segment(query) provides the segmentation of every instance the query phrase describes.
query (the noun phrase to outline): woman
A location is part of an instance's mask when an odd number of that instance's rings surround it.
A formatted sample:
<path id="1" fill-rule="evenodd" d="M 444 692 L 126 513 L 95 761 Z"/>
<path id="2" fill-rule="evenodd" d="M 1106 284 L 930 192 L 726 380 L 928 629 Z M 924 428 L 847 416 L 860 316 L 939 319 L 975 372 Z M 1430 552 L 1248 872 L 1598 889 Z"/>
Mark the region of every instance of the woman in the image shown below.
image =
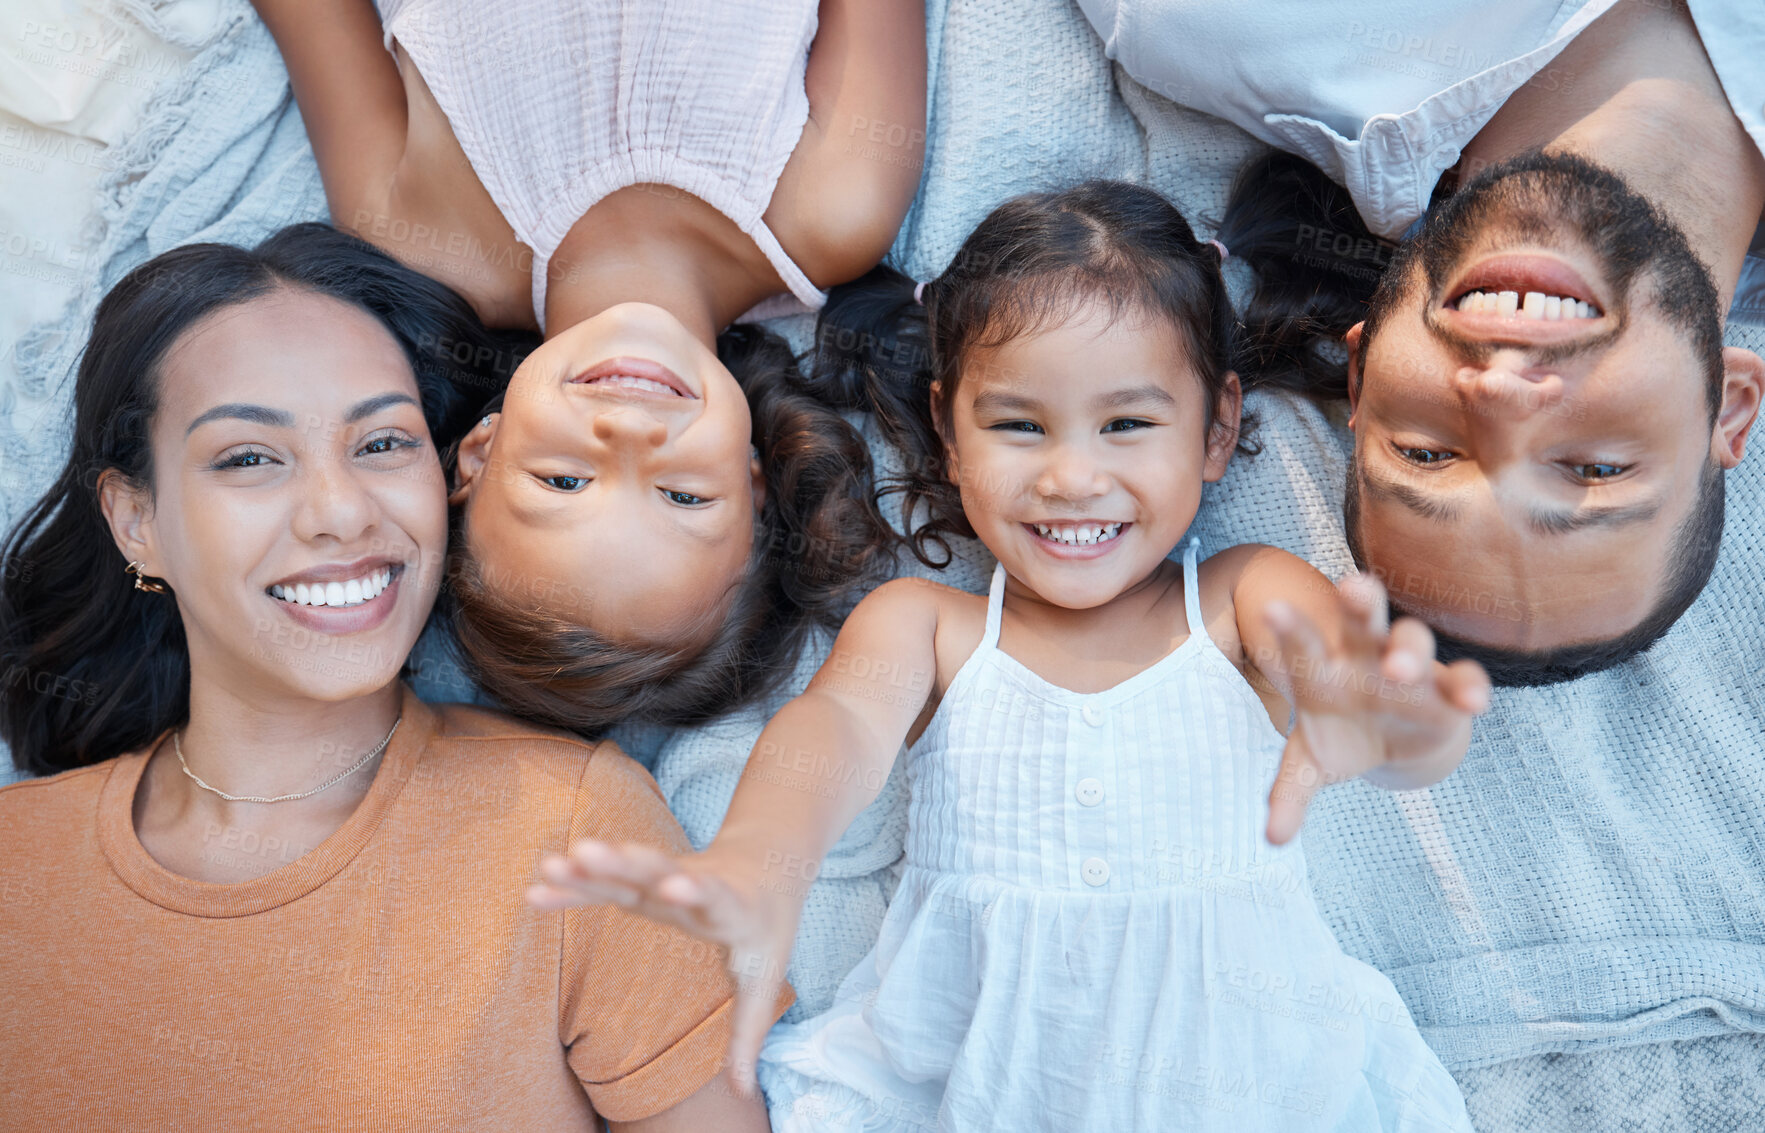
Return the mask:
<path id="1" fill-rule="evenodd" d="M 549 340 L 461 450 L 454 622 L 468 670 L 488 692 L 519 714 L 593 734 L 628 716 L 674 724 L 705 720 L 756 696 L 789 669 L 808 624 L 835 622 L 891 537 L 870 501 L 870 459 L 851 427 L 803 382 L 782 340 L 733 320 L 784 291 L 817 308 L 827 287 L 859 276 L 887 252 L 918 184 L 926 115 L 923 5 L 836 0 L 726 4 L 535 0 L 487 9 L 454 0 L 386 0 L 383 25 L 368 0 L 256 0 L 285 57 L 336 221 L 459 289 L 491 325 L 543 329 Z"/>
<path id="2" fill-rule="evenodd" d="M 175 249 L 131 272 L 101 304 L 75 390 L 74 450 L 60 479 L 6 543 L 0 655 L 7 672 L 55 674 L 64 697 L 11 681 L 0 695 L 0 727 L 22 769 L 49 776 L 0 789 L 10 899 L 0 904 L 10 963 L 0 1025 L 10 1120 L 27 1127 L 249 1127 L 286 1123 L 411 1128 L 589 1128 L 600 1114 L 620 1129 L 766 1128 L 759 1102 L 734 1095 L 718 1072 L 731 995 L 719 954 L 625 916 L 558 920 L 528 911 L 520 900 L 537 852 L 588 829 L 616 830 L 659 847 L 687 848 L 651 779 L 615 748 L 533 733 L 492 712 L 421 704 L 397 678 L 441 585 L 448 519 L 436 445 L 460 399 L 432 356 L 484 337 L 461 298 L 352 238 L 312 224 L 280 233 L 252 251 L 211 244 Z"/>

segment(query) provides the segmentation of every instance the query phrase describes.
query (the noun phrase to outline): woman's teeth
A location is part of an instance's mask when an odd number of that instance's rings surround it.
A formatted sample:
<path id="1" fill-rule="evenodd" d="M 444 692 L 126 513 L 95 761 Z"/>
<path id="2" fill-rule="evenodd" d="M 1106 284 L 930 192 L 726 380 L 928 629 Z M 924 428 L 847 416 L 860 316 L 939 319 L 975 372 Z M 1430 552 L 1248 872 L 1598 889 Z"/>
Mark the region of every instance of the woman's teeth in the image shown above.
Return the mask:
<path id="1" fill-rule="evenodd" d="M 668 385 L 651 379 L 628 375 L 611 375 L 599 378 L 587 384 L 607 386 L 616 386 L 666 394 L 677 397 L 682 396 L 679 391 Z"/>
<path id="2" fill-rule="evenodd" d="M 393 573 L 391 568 L 383 568 L 367 575 L 341 583 L 337 582 L 271 586 L 270 593 L 278 599 L 300 605 L 340 607 L 359 605 L 376 597 L 388 587 Z"/>
<path id="3" fill-rule="evenodd" d="M 1122 522 L 1099 524 L 1050 525 L 1037 523 L 1032 525 L 1039 535 L 1046 539 L 1068 545 L 1092 545 L 1113 539 L 1120 533 Z"/>
<path id="4" fill-rule="evenodd" d="M 1570 319 L 1599 318 L 1600 312 L 1587 302 L 1533 291 L 1522 294 L 1515 291 L 1472 291 L 1461 297 L 1455 308 L 1461 312 L 1499 315 L 1504 317 L 1551 321 Z"/>

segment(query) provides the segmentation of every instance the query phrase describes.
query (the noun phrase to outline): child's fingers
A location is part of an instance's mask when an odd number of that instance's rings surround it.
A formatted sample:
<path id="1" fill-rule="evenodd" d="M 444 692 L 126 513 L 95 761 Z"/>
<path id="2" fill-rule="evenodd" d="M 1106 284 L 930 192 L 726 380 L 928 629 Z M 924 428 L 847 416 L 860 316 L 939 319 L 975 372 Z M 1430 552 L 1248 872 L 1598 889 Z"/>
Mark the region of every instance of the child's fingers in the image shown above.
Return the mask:
<path id="1" fill-rule="evenodd" d="M 1316 675 L 1329 667 L 1331 652 L 1321 633 L 1304 615 L 1286 602 L 1274 601 L 1265 608 L 1265 619 L 1275 637 L 1280 656 L 1278 662 L 1298 696 L 1318 695 Z"/>
<path id="2" fill-rule="evenodd" d="M 577 876 L 566 860 L 558 857 L 551 857 L 541 861 L 539 868 L 540 880 L 533 888 L 555 895 L 555 899 L 545 902 L 550 908 L 597 903 L 632 904 L 638 896 L 630 887 L 605 885 Z"/>
<path id="3" fill-rule="evenodd" d="M 569 897 L 568 904 L 574 905 L 603 902 L 630 905 L 638 899 L 639 894 L 637 888 L 621 882 L 613 882 L 588 874 L 570 859 L 560 855 L 548 855 L 539 862 L 539 872 L 547 888 Z"/>
<path id="4" fill-rule="evenodd" d="M 1350 615 L 1346 620 L 1351 640 L 1357 643 L 1382 640 L 1389 631 L 1389 607 L 1385 588 L 1375 576 L 1368 574 L 1346 576 L 1338 586 L 1338 592 Z"/>
<path id="5" fill-rule="evenodd" d="M 731 1078 L 737 1089 L 752 1097 L 756 1092 L 756 1068 L 758 1057 L 772 1022 L 774 1005 L 780 986 L 780 977 L 771 971 L 775 961 L 759 952 L 746 950 L 739 960 L 732 951 L 731 968 L 736 980 L 736 994 L 733 1007 L 730 1047 Z"/>
<path id="6" fill-rule="evenodd" d="M 1323 780 L 1323 774 L 1310 752 L 1302 730 L 1296 727 L 1289 737 L 1283 753 L 1281 765 L 1270 793 L 1267 838 L 1271 844 L 1280 845 L 1290 841 L 1302 826 L 1310 802 Z"/>
<path id="7" fill-rule="evenodd" d="M 1476 716 L 1489 708 L 1492 698 L 1492 686 L 1486 671 L 1477 661 L 1462 658 L 1446 666 L 1438 684 L 1443 699 L 1460 710 Z"/>
<path id="8" fill-rule="evenodd" d="M 623 884 L 639 890 L 652 889 L 664 878 L 680 870 L 678 860 L 651 847 L 630 843 L 614 845 L 593 839 L 580 839 L 569 848 L 568 857 L 586 879 L 605 884 Z"/>
<path id="9" fill-rule="evenodd" d="M 1428 626 L 1419 619 L 1411 617 L 1403 617 L 1392 626 L 1381 664 L 1382 673 L 1395 681 L 1418 682 L 1424 680 L 1431 669 L 1436 650 L 1435 638 Z"/>
<path id="10" fill-rule="evenodd" d="M 730 893 L 700 884 L 700 880 L 685 873 L 682 861 L 654 848 L 637 844 L 610 845 L 586 838 L 572 846 L 568 857 L 549 856 L 540 862 L 540 873 L 546 884 L 532 888 L 528 898 L 540 907 L 554 909 L 601 903 L 616 905 L 629 911 L 725 944 L 733 934 L 724 925 L 738 920 L 729 907 Z"/>

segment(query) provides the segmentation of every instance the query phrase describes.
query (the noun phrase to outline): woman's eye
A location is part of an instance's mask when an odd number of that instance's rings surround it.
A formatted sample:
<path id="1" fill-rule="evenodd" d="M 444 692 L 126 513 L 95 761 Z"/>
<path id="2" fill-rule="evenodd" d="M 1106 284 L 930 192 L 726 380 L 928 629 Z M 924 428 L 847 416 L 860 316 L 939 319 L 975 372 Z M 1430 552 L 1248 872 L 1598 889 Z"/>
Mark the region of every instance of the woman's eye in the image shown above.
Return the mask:
<path id="1" fill-rule="evenodd" d="M 1571 465 L 1578 477 L 1587 481 L 1598 481 L 1613 478 L 1627 471 L 1627 467 L 1613 464 L 1599 463 L 1586 463 Z"/>
<path id="2" fill-rule="evenodd" d="M 211 466 L 216 469 L 251 468 L 260 467 L 274 462 L 272 457 L 267 453 L 255 450 L 246 450 L 221 457 Z"/>
<path id="3" fill-rule="evenodd" d="M 1107 423 L 1102 431 L 1105 433 L 1134 431 L 1152 427 L 1153 423 L 1143 419 L 1116 419 Z"/>
<path id="4" fill-rule="evenodd" d="M 1452 455 L 1450 451 L 1426 448 L 1398 446 L 1397 451 L 1404 459 L 1414 464 L 1425 466 L 1432 465 L 1449 459 Z"/>
<path id="5" fill-rule="evenodd" d="M 587 478 L 567 475 L 541 477 L 543 483 L 557 490 L 565 492 L 576 492 L 587 483 Z"/>
<path id="6" fill-rule="evenodd" d="M 371 437 L 362 447 L 359 453 L 367 455 L 379 455 L 395 451 L 402 448 L 415 447 L 421 442 L 397 432 Z"/>
<path id="7" fill-rule="evenodd" d="M 998 423 L 988 427 L 992 430 L 1021 432 L 1032 434 L 1042 432 L 1041 427 L 1034 422 L 1023 420 L 1013 420 Z"/>
<path id="8" fill-rule="evenodd" d="M 683 506 L 693 507 L 709 502 L 706 498 L 691 493 L 673 490 L 661 489 L 662 493 L 673 503 Z"/>

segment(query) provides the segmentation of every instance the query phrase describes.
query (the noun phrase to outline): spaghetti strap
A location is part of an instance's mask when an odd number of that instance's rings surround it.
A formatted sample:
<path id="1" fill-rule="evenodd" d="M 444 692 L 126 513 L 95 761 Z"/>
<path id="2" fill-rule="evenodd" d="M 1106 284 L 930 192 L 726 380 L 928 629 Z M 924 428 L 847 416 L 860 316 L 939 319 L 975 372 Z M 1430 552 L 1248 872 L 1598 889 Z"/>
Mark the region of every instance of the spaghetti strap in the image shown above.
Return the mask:
<path id="1" fill-rule="evenodd" d="M 1191 537 L 1184 550 L 1183 570 L 1185 610 L 1190 634 L 1211 645 L 1211 639 L 1207 632 L 1200 608 L 1197 558 L 1199 543 L 1199 537 Z"/>
<path id="2" fill-rule="evenodd" d="M 998 563 L 992 577 L 988 601 L 987 616 L 984 633 L 979 648 L 984 649 L 997 649 L 1001 628 L 1003 595 L 1006 573 L 1003 563 Z"/>

